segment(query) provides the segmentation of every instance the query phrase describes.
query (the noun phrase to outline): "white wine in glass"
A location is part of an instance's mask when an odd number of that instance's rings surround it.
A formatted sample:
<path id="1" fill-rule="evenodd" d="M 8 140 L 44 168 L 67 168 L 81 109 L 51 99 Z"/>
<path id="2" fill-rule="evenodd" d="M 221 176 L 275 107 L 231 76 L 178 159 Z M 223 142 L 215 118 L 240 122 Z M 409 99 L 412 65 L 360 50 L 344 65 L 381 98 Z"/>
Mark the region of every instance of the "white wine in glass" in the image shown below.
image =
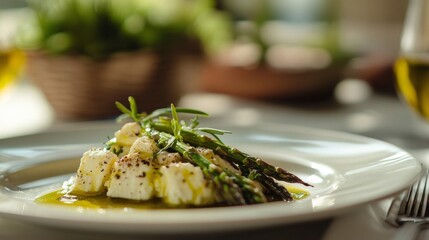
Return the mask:
<path id="1" fill-rule="evenodd" d="M 23 16 L 27 13 L 20 9 L 0 9 L 0 94 L 9 86 L 16 81 L 20 74 L 25 63 L 25 55 L 23 51 L 19 50 L 14 42 L 14 39 L 17 32 L 18 26 L 20 22 L 25 20 Z"/>
<path id="2" fill-rule="evenodd" d="M 21 71 L 25 61 L 25 57 L 23 52 L 19 50 L 10 49 L 8 50 L 4 50 L 0 49 L 0 93 L 9 86 L 16 80 L 19 75 Z"/>
<path id="3" fill-rule="evenodd" d="M 401 54 L 395 64 L 395 70 L 397 81 L 397 87 L 407 104 L 426 120 L 429 121 L 429 0 L 410 0 L 401 41 Z"/>

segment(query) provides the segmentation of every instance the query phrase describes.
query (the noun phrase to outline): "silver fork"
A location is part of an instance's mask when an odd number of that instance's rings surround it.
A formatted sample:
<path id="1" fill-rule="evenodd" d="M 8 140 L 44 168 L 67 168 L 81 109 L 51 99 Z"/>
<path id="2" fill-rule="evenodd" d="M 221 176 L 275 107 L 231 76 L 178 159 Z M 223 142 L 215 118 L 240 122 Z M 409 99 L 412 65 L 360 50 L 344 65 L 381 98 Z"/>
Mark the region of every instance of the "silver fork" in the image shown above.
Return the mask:
<path id="1" fill-rule="evenodd" d="M 393 239 L 395 240 L 404 239 L 415 239 L 420 231 L 423 224 L 429 222 L 429 212 L 427 213 L 428 198 L 429 192 L 429 170 L 426 170 L 425 174 L 421 178 L 421 179 L 412 186 L 402 195 L 393 201 L 386 218 L 386 222 L 399 228 Z"/>

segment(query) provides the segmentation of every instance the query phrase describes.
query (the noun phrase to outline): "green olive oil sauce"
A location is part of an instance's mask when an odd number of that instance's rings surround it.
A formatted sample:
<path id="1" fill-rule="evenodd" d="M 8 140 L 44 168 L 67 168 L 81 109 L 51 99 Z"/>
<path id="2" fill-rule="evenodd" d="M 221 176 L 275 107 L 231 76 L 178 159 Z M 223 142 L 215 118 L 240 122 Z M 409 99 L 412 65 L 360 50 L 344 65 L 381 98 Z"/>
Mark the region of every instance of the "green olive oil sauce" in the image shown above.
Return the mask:
<path id="1" fill-rule="evenodd" d="M 310 194 L 309 192 L 305 190 L 298 187 L 293 186 L 289 185 L 285 187 L 289 192 L 294 200 L 301 200 L 307 198 Z"/>
<path id="2" fill-rule="evenodd" d="M 159 200 L 147 201 L 135 201 L 123 199 L 110 198 L 105 196 L 104 194 L 95 196 L 80 196 L 72 195 L 65 193 L 63 189 L 61 189 L 56 191 L 45 194 L 35 199 L 35 203 L 45 204 L 49 204 L 66 206 L 77 207 L 88 209 L 130 209 L 138 209 L 142 210 L 155 209 L 178 208 L 185 208 L 185 206 L 171 206 L 166 204 Z M 286 187 L 294 200 L 300 200 L 304 199 L 309 196 L 309 192 L 300 188 L 293 186 L 288 185 Z"/>
<path id="3" fill-rule="evenodd" d="M 153 209 L 159 209 L 172 208 L 172 207 L 160 201 L 136 201 L 124 199 L 106 197 L 105 194 L 93 196 L 78 196 L 69 194 L 65 194 L 63 190 L 56 190 L 58 191 L 51 192 L 41 196 L 35 199 L 35 203 L 46 204 L 60 205 L 64 206 L 79 207 L 87 209 L 138 209 L 142 210 Z"/>

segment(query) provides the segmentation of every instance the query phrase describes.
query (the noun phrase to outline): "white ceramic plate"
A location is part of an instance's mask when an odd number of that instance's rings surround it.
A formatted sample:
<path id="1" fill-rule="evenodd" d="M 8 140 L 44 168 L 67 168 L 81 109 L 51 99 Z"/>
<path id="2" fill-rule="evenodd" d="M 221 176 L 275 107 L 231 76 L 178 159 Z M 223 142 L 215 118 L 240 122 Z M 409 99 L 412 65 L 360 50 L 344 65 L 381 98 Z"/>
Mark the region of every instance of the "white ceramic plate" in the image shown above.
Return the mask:
<path id="1" fill-rule="evenodd" d="M 309 190 L 312 194 L 307 199 L 291 203 L 279 202 L 247 206 L 214 208 L 166 210 L 88 210 L 48 205 L 39 205 L 33 202 L 34 198 L 41 193 L 58 188 L 77 168 L 80 155 L 92 144 L 55 144 L 56 139 L 51 139 L 51 145 L 45 145 L 50 142 L 44 139 L 43 146 L 37 145 L 40 136 L 23 137 L 23 142 L 34 142 L 34 146 L 27 145 L 14 147 L 6 140 L 2 140 L 8 148 L 0 148 L 0 160 L 11 159 L 18 157 L 22 159 L 0 164 L 0 215 L 51 226 L 106 231 L 144 233 L 189 233 L 244 229 L 285 224 L 317 219 L 334 215 L 358 206 L 396 194 L 412 184 L 421 173 L 422 165 L 406 152 L 390 144 L 372 139 L 344 133 L 289 126 L 262 126 L 246 128 L 224 126 L 223 129 L 231 130 L 234 134 L 223 137 L 225 142 L 251 154 L 261 157 L 267 161 L 291 171 L 313 185 Z M 64 138 L 76 139 L 78 132 L 64 132 Z"/>

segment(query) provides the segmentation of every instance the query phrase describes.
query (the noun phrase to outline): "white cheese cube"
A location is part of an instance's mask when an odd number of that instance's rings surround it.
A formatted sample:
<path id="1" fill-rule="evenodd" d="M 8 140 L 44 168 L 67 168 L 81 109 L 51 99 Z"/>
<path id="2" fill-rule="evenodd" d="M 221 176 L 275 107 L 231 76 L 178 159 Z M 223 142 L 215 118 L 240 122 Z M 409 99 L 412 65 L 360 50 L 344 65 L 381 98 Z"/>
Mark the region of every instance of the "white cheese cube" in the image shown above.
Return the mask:
<path id="1" fill-rule="evenodd" d="M 173 163 L 166 166 L 162 166 L 159 170 L 160 176 L 156 181 L 157 195 L 160 199 L 161 197 L 165 203 L 173 205 L 195 205 L 195 206 L 212 204 L 215 200 L 215 194 L 208 182 L 204 177 L 202 170 L 198 167 L 196 167 L 189 163 Z"/>
<path id="2" fill-rule="evenodd" d="M 131 122 L 133 123 L 128 123 L 124 124 L 122 128 L 119 130 L 115 132 L 115 134 L 116 142 L 121 145 L 132 145 L 136 139 L 140 136 L 141 130 L 141 128 L 139 124 L 135 122 Z"/>
<path id="3" fill-rule="evenodd" d="M 83 154 L 80 163 L 77 173 L 75 181 L 71 189 L 71 192 L 76 194 L 93 195 L 101 193 L 106 190 L 105 189 L 104 185 L 110 176 L 111 171 L 113 164 L 119 159 L 115 154 L 111 152 L 106 150 L 98 149 L 93 148 Z"/>
<path id="4" fill-rule="evenodd" d="M 152 160 L 154 155 L 159 151 L 159 149 L 156 144 L 155 141 L 147 136 L 143 136 L 141 137 L 136 139 L 133 143 L 129 151 L 129 154 L 137 154 L 141 159 L 145 159 Z"/>
<path id="5" fill-rule="evenodd" d="M 109 180 L 106 184 L 108 189 L 107 196 L 115 198 L 121 198 L 135 200 L 150 200 L 155 194 L 153 185 L 154 171 L 150 158 L 146 159 L 141 159 L 137 153 L 133 153 L 125 156 L 115 163 Z"/>

